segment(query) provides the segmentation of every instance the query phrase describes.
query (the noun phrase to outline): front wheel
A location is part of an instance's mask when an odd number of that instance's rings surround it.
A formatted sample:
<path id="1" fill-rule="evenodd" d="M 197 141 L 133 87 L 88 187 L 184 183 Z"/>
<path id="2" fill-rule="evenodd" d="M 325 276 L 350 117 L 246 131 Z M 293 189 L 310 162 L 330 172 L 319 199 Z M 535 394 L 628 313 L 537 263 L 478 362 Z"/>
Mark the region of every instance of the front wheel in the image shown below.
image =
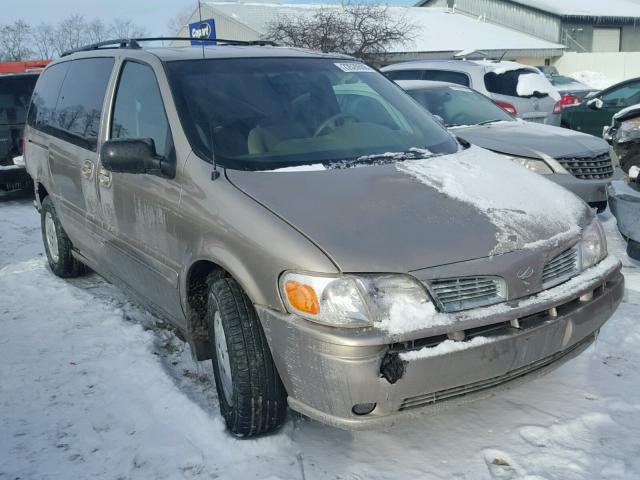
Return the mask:
<path id="1" fill-rule="evenodd" d="M 50 267 L 54 274 L 63 278 L 76 277 L 84 272 L 84 265 L 74 257 L 72 253 L 73 246 L 71 242 L 59 221 L 55 208 L 51 200 L 48 196 L 42 201 L 41 218 L 41 227 L 46 256 Z"/>
<path id="2" fill-rule="evenodd" d="M 274 364 L 265 336 L 252 303 L 236 281 L 231 278 L 222 278 L 213 282 L 209 290 L 207 312 L 207 317 L 213 367 L 220 408 L 228 429 L 237 437 L 249 437 L 274 431 L 286 420 L 286 393 Z"/>

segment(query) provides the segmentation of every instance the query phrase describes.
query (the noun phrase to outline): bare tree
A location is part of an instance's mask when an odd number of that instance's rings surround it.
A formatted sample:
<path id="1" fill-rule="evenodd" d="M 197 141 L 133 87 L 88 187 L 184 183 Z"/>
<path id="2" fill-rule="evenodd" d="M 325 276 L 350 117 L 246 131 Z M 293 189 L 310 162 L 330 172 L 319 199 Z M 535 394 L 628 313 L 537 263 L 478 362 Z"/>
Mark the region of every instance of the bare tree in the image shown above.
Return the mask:
<path id="1" fill-rule="evenodd" d="M 86 28 L 86 21 L 83 15 L 75 14 L 62 20 L 55 28 L 53 41 L 56 52 L 59 55 L 66 51 L 78 48 L 88 43 Z"/>
<path id="2" fill-rule="evenodd" d="M 11 24 L 0 26 L 0 55 L 5 59 L 9 61 L 20 61 L 30 58 L 32 51 L 29 45 L 31 27 L 20 19 Z"/>
<path id="3" fill-rule="evenodd" d="M 266 38 L 289 46 L 316 49 L 326 52 L 334 52 L 343 53 L 367 60 L 382 56 L 394 45 L 403 45 L 413 40 L 417 26 L 404 16 L 398 17 L 391 16 L 387 7 L 373 4 L 347 4 L 342 6 L 320 8 L 312 13 L 298 16 L 281 16 L 267 25 Z"/>
<path id="4" fill-rule="evenodd" d="M 178 35 L 182 29 L 189 21 L 193 12 L 193 8 L 187 7 L 176 14 L 167 24 L 167 28 L 170 33 L 170 36 Z"/>
<path id="5" fill-rule="evenodd" d="M 87 23 L 86 33 L 86 40 L 88 40 L 88 43 L 97 43 L 108 39 L 110 35 L 109 27 L 100 19 L 95 19 Z"/>
<path id="6" fill-rule="evenodd" d="M 40 59 L 50 59 L 55 55 L 56 50 L 54 42 L 55 40 L 55 29 L 51 24 L 41 23 L 32 29 L 31 36 L 32 43 L 35 48 L 35 52 Z"/>
<path id="7" fill-rule="evenodd" d="M 144 27 L 137 25 L 130 20 L 122 19 L 116 19 L 111 23 L 110 27 L 111 35 L 115 38 L 130 38 L 143 37 L 149 34 Z"/>

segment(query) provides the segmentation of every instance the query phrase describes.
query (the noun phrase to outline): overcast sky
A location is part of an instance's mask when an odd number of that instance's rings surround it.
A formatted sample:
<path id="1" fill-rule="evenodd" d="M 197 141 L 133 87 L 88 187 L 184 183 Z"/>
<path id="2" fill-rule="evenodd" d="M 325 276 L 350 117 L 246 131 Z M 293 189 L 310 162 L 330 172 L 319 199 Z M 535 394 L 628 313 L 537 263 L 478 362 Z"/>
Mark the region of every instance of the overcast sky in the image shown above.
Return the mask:
<path id="1" fill-rule="evenodd" d="M 63 18 L 72 14 L 81 14 L 89 18 L 100 18 L 107 23 L 116 18 L 125 18 L 145 26 L 150 35 L 168 35 L 167 25 L 171 18 L 191 7 L 195 10 L 198 0 L 0 0 L 3 5 L 0 23 L 8 23 L 19 18 L 23 19 L 32 25 L 36 25 L 42 22 L 50 22 L 55 23 Z M 416 1 L 404 0 L 391 0 L 381 3 L 410 5 Z M 319 3 L 323 0 L 309 1 L 304 1 L 301 3 Z M 296 0 L 287 0 L 279 3 L 296 3 Z"/>

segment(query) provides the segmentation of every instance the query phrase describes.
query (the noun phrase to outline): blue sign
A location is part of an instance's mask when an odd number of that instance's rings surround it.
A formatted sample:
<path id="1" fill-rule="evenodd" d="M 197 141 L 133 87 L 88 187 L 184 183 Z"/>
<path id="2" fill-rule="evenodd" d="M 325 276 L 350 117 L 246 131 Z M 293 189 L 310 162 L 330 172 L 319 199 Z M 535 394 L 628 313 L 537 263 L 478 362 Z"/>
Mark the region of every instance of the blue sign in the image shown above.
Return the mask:
<path id="1" fill-rule="evenodd" d="M 199 39 L 216 38 L 215 20 L 212 18 L 204 20 L 189 24 L 189 37 L 195 39 Z M 191 40 L 191 45 L 208 45 L 215 44 L 215 42 L 200 42 Z"/>

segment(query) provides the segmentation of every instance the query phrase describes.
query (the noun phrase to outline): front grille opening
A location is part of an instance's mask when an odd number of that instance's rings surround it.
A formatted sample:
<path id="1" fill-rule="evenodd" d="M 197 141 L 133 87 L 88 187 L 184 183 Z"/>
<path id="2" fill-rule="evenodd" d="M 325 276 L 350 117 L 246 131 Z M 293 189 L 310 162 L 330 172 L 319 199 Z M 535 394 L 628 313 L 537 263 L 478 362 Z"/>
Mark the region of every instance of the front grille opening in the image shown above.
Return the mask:
<path id="1" fill-rule="evenodd" d="M 547 289 L 560 284 L 576 275 L 579 271 L 578 258 L 578 250 L 577 246 L 574 246 L 564 251 L 552 259 L 546 264 L 543 270 L 542 283 L 543 281 L 543 289 Z"/>
<path id="2" fill-rule="evenodd" d="M 614 171 L 609 152 L 597 156 L 583 157 L 563 157 L 555 159 L 568 171 L 577 178 L 584 179 L 606 179 L 612 176 Z"/>
<path id="3" fill-rule="evenodd" d="M 438 306 L 445 312 L 453 312 L 490 305 L 503 301 L 506 297 L 506 288 L 503 278 L 492 276 L 471 276 L 467 277 L 462 277 L 432 280 L 430 283 L 430 289 Z"/>

